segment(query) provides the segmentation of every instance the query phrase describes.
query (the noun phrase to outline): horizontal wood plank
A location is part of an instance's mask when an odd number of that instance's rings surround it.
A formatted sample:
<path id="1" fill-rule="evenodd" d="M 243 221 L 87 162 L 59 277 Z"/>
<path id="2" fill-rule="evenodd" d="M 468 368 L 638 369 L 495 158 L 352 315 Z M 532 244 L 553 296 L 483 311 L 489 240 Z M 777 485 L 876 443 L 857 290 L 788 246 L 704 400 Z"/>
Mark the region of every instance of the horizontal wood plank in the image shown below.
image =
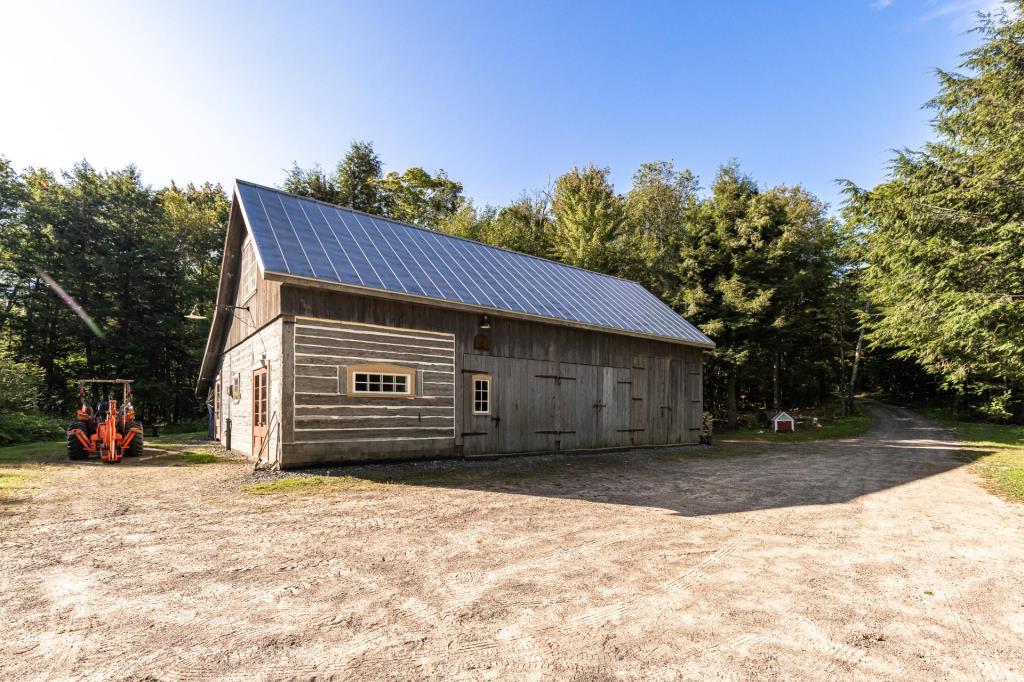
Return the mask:
<path id="1" fill-rule="evenodd" d="M 338 365 L 310 365 L 297 363 L 295 367 L 295 374 L 298 378 L 300 376 L 315 377 L 338 377 Z"/>
<path id="2" fill-rule="evenodd" d="M 295 421 L 296 431 L 312 429 L 363 428 L 392 428 L 405 427 L 436 428 L 454 428 L 454 414 L 446 416 L 386 415 L 350 415 L 325 418 L 297 417 Z"/>
<path id="3" fill-rule="evenodd" d="M 441 348 L 454 348 L 454 339 L 451 335 L 441 336 L 436 335 L 432 336 L 428 333 L 406 332 L 391 328 L 371 328 L 337 327 L 296 323 L 296 334 L 333 336 L 337 338 L 353 338 L 369 340 L 375 339 L 386 342 L 395 343 L 399 342 Z"/>
<path id="4" fill-rule="evenodd" d="M 335 368 L 335 376 L 331 377 L 317 377 L 295 376 L 295 393 L 339 393 L 339 383 L 337 375 L 337 371 Z"/>
<path id="5" fill-rule="evenodd" d="M 433 344 L 421 346 L 410 343 L 396 342 L 392 340 L 382 341 L 375 339 L 352 339 L 345 337 L 332 336 L 328 337 L 308 334 L 301 334 L 296 336 L 296 343 L 318 346 L 351 348 L 361 350 L 380 350 L 385 349 L 391 352 L 403 354 L 416 354 L 446 356 L 451 356 L 455 349 L 451 346 L 437 346 Z"/>
<path id="6" fill-rule="evenodd" d="M 395 396 L 364 397 L 360 396 L 336 395 L 298 394 L 295 395 L 296 406 L 311 406 L 326 405 L 330 406 L 351 405 L 355 406 L 362 405 L 382 406 L 387 405 L 407 405 L 445 407 L 453 407 L 453 401 L 451 397 L 414 397 L 414 398 Z"/>
<path id="7" fill-rule="evenodd" d="M 394 405 L 348 405 L 326 406 L 296 406 L 296 417 L 318 417 L 374 415 L 413 415 L 434 416 L 451 416 L 454 412 L 454 407 L 450 405 L 442 407 L 432 406 L 424 406 L 410 401 L 410 404 Z"/>
<path id="8" fill-rule="evenodd" d="M 305 429 L 295 429 L 295 442 L 306 442 L 329 441 L 338 442 L 365 439 L 409 438 L 421 438 L 434 437 L 443 438 L 454 437 L 454 431 L 452 427 L 439 428 L 421 427 L 401 427 L 397 428 L 328 429 L 315 430 Z"/>
<path id="9" fill-rule="evenodd" d="M 341 365 L 366 363 L 370 362 L 395 364 L 431 370 L 452 372 L 454 360 L 452 358 L 447 361 L 435 358 L 426 358 L 419 356 L 397 357 L 385 352 L 378 353 L 370 351 L 364 351 L 354 354 L 317 347 L 301 345 L 296 345 L 295 350 L 297 361 L 304 364 L 316 364 L 311 362 L 310 358 L 330 359 L 332 363 Z"/>

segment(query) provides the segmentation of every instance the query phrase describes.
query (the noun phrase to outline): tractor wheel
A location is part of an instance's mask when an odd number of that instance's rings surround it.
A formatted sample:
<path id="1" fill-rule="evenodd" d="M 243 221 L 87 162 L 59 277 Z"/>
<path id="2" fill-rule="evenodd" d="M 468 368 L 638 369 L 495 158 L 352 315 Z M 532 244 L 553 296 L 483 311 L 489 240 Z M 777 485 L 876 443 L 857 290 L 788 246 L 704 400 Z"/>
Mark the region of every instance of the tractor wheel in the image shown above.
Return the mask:
<path id="1" fill-rule="evenodd" d="M 67 444 L 68 458 L 71 460 L 82 460 L 87 458 L 88 454 L 83 445 L 76 435 L 70 432 L 75 429 L 79 429 L 84 433 L 88 432 L 85 424 L 80 422 L 76 422 L 69 425 L 68 429 L 69 433 L 67 439 Z"/>
<path id="2" fill-rule="evenodd" d="M 144 447 L 142 424 L 136 420 L 125 425 L 124 434 L 125 436 L 133 427 L 137 427 L 139 431 L 132 439 L 124 453 L 124 456 L 131 457 L 142 456 Z"/>

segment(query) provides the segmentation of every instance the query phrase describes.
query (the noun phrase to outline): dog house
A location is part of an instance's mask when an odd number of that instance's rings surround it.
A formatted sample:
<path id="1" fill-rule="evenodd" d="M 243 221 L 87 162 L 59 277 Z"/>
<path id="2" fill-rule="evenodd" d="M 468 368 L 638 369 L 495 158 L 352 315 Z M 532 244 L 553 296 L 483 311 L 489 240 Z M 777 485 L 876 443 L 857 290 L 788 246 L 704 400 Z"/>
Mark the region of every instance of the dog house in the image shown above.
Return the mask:
<path id="1" fill-rule="evenodd" d="M 773 432 L 791 432 L 795 431 L 795 419 L 786 412 L 783 411 L 772 418 Z"/>

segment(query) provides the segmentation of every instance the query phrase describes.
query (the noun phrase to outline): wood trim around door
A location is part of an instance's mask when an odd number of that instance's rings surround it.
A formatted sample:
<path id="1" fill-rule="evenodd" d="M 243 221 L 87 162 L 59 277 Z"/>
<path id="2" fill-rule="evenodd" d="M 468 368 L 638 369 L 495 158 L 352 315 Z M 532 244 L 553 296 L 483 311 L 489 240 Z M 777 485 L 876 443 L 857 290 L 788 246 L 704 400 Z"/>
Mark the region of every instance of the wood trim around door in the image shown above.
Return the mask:
<path id="1" fill-rule="evenodd" d="M 258 457 L 266 442 L 268 431 L 268 424 L 269 392 L 267 382 L 267 368 L 263 367 L 253 370 L 252 385 L 252 457 Z"/>
<path id="2" fill-rule="evenodd" d="M 220 378 L 216 380 L 214 390 L 214 426 L 213 430 L 214 440 L 220 441 L 221 435 L 221 413 L 222 407 L 221 384 Z"/>

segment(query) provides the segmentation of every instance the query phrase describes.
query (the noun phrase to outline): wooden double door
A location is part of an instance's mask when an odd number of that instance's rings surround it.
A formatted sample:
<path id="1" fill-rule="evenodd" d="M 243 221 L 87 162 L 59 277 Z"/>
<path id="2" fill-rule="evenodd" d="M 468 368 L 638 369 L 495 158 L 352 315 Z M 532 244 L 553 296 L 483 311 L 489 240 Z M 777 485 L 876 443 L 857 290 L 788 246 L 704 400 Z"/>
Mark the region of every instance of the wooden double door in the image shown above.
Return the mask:
<path id="1" fill-rule="evenodd" d="M 462 365 L 462 427 L 460 435 L 464 454 L 532 452 L 619 447 L 649 443 L 646 370 L 465 354 Z M 490 375 L 491 410 L 489 415 L 473 415 L 473 376 Z"/>

